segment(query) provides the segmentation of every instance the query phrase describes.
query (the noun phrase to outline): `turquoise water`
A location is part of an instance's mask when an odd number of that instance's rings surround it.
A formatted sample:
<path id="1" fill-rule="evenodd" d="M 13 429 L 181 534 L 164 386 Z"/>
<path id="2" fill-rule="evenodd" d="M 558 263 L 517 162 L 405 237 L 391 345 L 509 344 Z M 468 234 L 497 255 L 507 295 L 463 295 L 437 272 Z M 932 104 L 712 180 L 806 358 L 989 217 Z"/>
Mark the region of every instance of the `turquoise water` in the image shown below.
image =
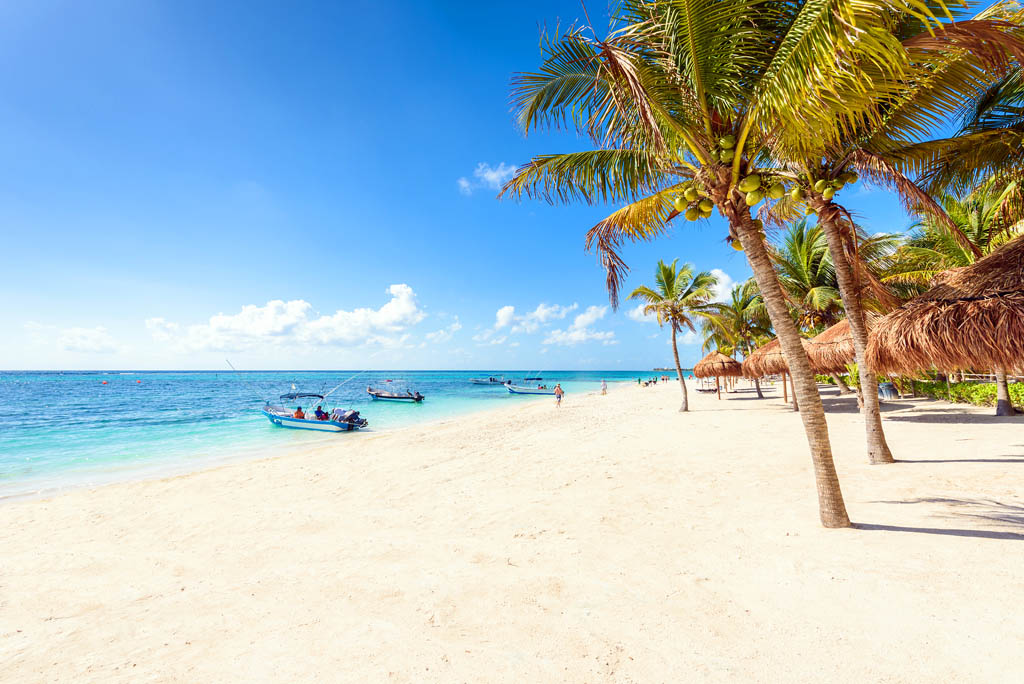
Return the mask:
<path id="1" fill-rule="evenodd" d="M 342 441 L 350 435 L 274 428 L 259 411 L 266 400 L 283 405 L 278 396 L 296 387 L 298 391 L 324 393 L 347 380 L 328 400 L 331 405 L 356 409 L 370 422 L 369 429 L 377 432 L 440 420 L 478 410 L 538 400 L 538 397 L 510 395 L 502 386 L 470 385 L 468 378 L 503 375 L 520 383 L 525 375 L 541 375 L 548 387 L 559 381 L 571 399 L 573 393 L 595 391 L 603 378 L 611 383 L 656 375 L 650 371 L 580 371 L 534 372 L 492 371 L 369 371 L 353 376 L 356 371 L 259 372 L 0 372 L 0 498 L 48 492 L 74 486 L 89 486 L 153 475 L 187 471 L 238 458 L 265 456 L 299 446 Z M 365 392 L 367 385 L 382 386 L 386 380 L 421 392 L 427 399 L 420 404 L 372 401 Z"/>

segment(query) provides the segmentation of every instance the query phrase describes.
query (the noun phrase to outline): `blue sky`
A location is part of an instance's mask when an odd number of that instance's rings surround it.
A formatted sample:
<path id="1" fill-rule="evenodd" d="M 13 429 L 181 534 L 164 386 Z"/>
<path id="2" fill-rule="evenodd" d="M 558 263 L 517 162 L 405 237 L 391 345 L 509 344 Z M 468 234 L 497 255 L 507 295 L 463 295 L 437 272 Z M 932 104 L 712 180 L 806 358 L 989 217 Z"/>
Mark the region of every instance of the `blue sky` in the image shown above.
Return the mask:
<path id="1" fill-rule="evenodd" d="M 554 207 L 538 201 L 498 201 L 495 188 L 509 170 L 537 153 L 577 149 L 586 143 L 567 133 L 524 136 L 515 126 L 508 102 L 510 74 L 539 65 L 538 27 L 581 18 L 579 2 L 441 3 L 108 2 L 34 1 L 0 5 L 0 144 L 5 162 L 0 168 L 0 322 L 0 367 L 10 369 L 222 369 L 225 356 L 243 368 L 643 368 L 670 363 L 667 332 L 607 306 L 603 272 L 583 247 L 584 232 L 614 207 Z M 680 259 L 740 281 L 750 275 L 744 256 L 724 244 L 724 224 L 717 216 L 705 224 L 682 224 L 666 239 L 625 249 L 632 271 L 626 289 L 649 281 L 657 258 Z M 891 194 L 861 186 L 843 198 L 871 232 L 905 230 L 909 221 Z M 684 365 L 700 358 L 699 344 L 681 348 Z M 592 2 L 590 12 L 596 23 L 607 5 Z"/>

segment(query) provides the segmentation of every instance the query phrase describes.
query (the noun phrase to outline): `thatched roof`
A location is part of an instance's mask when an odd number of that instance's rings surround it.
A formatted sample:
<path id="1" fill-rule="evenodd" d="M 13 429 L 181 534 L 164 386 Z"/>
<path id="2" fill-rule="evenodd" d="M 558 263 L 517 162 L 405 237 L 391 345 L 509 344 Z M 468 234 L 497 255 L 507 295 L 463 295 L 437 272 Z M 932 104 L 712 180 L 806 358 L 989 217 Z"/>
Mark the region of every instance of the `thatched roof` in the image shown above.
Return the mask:
<path id="1" fill-rule="evenodd" d="M 870 335 L 866 362 L 878 373 L 906 373 L 934 368 L 946 371 L 965 369 L 1005 369 L 1015 372 L 1024 371 L 1024 235 L 969 266 L 956 269 L 935 280 L 931 289 L 879 320 Z"/>
<path id="2" fill-rule="evenodd" d="M 695 377 L 712 377 L 743 376 L 742 365 L 738 361 L 717 351 L 713 351 L 695 365 L 693 370 Z"/>
<path id="3" fill-rule="evenodd" d="M 848 319 L 844 319 L 808 341 L 806 347 L 809 360 L 813 369 L 820 373 L 846 373 L 846 365 L 855 362 L 855 351 Z M 871 312 L 864 312 L 865 322 L 870 332 L 879 316 Z"/>
<path id="4" fill-rule="evenodd" d="M 743 375 L 749 378 L 756 378 L 779 373 L 788 372 L 789 368 L 781 349 L 781 343 L 776 338 L 754 351 L 742 364 Z M 807 340 L 801 339 L 805 351 L 808 351 L 809 344 Z"/>

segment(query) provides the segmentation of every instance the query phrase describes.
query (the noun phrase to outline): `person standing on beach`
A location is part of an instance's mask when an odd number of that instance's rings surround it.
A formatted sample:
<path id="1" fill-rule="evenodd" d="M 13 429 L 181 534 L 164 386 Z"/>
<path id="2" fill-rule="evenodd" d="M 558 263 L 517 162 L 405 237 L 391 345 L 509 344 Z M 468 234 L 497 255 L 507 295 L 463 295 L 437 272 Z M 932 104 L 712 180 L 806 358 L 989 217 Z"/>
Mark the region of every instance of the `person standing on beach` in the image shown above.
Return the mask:
<path id="1" fill-rule="evenodd" d="M 602 378 L 601 387 L 601 394 L 606 396 L 607 392 L 607 385 L 606 381 Z"/>
<path id="2" fill-rule="evenodd" d="M 561 387 L 559 382 L 554 389 L 554 393 L 556 400 L 556 407 L 560 408 L 560 405 L 564 394 L 564 390 Z"/>

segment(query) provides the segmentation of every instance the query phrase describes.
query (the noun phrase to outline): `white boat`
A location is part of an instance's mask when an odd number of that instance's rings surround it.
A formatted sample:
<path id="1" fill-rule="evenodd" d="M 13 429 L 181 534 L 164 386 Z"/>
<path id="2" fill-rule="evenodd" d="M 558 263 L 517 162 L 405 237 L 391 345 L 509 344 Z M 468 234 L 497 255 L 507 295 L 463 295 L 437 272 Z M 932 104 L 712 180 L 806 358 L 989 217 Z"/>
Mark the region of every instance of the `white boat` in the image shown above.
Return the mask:
<path id="1" fill-rule="evenodd" d="M 296 418 L 293 409 L 272 405 L 268 402 L 261 411 L 273 425 L 286 428 L 311 430 L 329 432 L 347 432 L 356 430 L 368 426 L 368 421 L 360 417 L 358 411 L 336 408 L 330 412 L 328 418 L 321 420 L 314 417 L 310 418 Z M 323 400 L 326 395 L 303 393 L 290 393 L 279 396 L 283 400 L 291 400 L 313 398 Z"/>
<path id="2" fill-rule="evenodd" d="M 375 400 L 379 400 L 405 402 L 419 403 L 423 401 L 425 397 L 418 391 L 414 392 L 410 390 L 401 391 L 385 390 L 378 390 L 368 386 L 366 392 Z"/>
<path id="3" fill-rule="evenodd" d="M 492 376 L 487 378 L 470 378 L 469 382 L 473 384 L 488 385 L 504 385 L 511 381 L 505 380 L 504 376 L 497 378 Z"/>
<path id="4" fill-rule="evenodd" d="M 554 396 L 554 388 L 542 387 L 528 387 L 518 386 L 508 383 L 505 386 L 509 393 L 516 394 L 539 395 Z"/>

